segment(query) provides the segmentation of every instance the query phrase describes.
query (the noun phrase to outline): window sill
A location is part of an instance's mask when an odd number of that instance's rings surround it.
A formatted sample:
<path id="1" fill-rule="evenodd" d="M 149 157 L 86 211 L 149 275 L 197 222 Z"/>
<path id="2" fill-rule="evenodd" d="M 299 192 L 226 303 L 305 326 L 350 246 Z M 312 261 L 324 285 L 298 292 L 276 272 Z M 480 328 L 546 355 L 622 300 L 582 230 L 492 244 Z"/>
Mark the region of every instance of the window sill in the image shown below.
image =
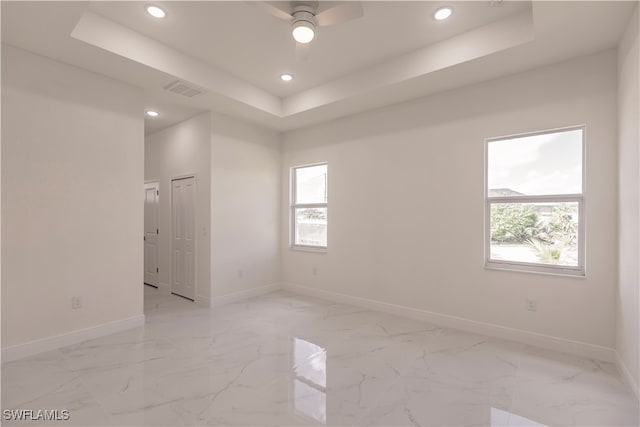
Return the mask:
<path id="1" fill-rule="evenodd" d="M 327 248 L 325 247 L 302 246 L 295 245 L 291 245 L 288 249 L 292 251 L 307 252 L 325 254 L 327 253 Z"/>
<path id="2" fill-rule="evenodd" d="M 529 274 L 533 273 L 534 274 L 580 279 L 586 279 L 586 275 L 585 271 L 581 270 L 561 269 L 557 269 L 540 266 L 532 266 L 511 264 L 507 264 L 491 262 L 485 262 L 485 269 L 488 270 L 507 271 L 512 272 Z"/>

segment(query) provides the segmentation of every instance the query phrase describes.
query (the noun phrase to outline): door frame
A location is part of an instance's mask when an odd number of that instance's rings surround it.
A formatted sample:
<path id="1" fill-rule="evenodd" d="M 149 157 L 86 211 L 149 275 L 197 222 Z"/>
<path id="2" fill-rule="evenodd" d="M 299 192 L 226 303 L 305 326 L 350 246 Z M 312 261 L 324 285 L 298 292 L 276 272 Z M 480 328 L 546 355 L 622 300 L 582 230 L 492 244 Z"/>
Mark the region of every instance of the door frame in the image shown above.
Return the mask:
<path id="1" fill-rule="evenodd" d="M 173 238 L 173 181 L 193 178 L 195 190 L 194 195 L 194 250 L 195 254 L 194 259 L 194 303 L 197 301 L 199 284 L 198 275 L 198 263 L 199 249 L 198 251 L 199 239 L 198 233 L 199 225 L 197 210 L 198 198 L 198 178 L 196 173 L 188 173 L 169 177 L 170 188 L 169 201 L 170 222 L 169 220 L 169 246 L 170 252 L 169 275 L 169 292 L 173 295 L 173 281 L 173 267 L 174 263 Z M 188 298 L 177 295 L 177 296 L 190 300 Z"/>
<path id="2" fill-rule="evenodd" d="M 156 184 L 158 192 L 157 199 L 157 227 L 159 230 L 160 224 L 161 209 L 159 197 L 160 183 L 160 179 L 156 178 L 152 179 L 144 180 L 144 185 L 151 184 Z M 155 285 L 146 283 L 144 280 L 145 263 L 144 258 L 144 247 L 145 225 L 143 219 L 143 286 L 146 285 L 154 287 L 159 290 L 162 287 L 161 282 L 159 279 L 159 274 L 158 272 L 157 282 Z M 159 268 L 160 252 L 160 237 L 158 233 L 156 245 L 156 252 L 157 250 L 156 259 Z"/>

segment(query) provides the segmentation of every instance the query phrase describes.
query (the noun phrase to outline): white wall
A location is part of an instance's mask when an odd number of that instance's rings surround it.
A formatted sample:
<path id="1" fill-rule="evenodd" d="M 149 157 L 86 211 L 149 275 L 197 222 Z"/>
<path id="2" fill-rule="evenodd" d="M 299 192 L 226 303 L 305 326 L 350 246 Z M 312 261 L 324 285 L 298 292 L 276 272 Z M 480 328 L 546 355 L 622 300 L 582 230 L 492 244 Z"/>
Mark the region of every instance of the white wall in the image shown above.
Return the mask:
<path id="1" fill-rule="evenodd" d="M 213 304 L 241 295 L 247 295 L 254 291 L 277 283 L 280 279 L 279 232 L 280 212 L 279 208 L 280 192 L 280 135 L 276 132 L 250 125 L 212 112 L 211 119 L 211 226 L 212 248 L 211 258 L 212 300 Z"/>
<path id="2" fill-rule="evenodd" d="M 168 291 L 170 287 L 171 247 L 170 229 L 171 217 L 171 179 L 195 173 L 196 177 L 196 274 L 196 302 L 208 304 L 210 299 L 210 239 L 209 230 L 210 208 L 210 113 L 203 113 L 194 117 L 156 133 L 149 135 L 145 138 L 145 181 L 156 180 L 160 183 L 159 230 L 159 286 Z"/>
<path id="3" fill-rule="evenodd" d="M 395 304 L 610 348 L 614 347 L 616 272 L 617 268 L 616 187 L 617 146 L 616 141 L 616 53 L 611 51 L 514 75 L 285 134 L 283 144 L 281 245 L 283 252 L 283 281 L 312 288 Z M 490 270 L 484 269 L 484 138 L 581 124 L 587 124 L 586 168 L 587 276 L 582 278 Z M 329 247 L 327 255 L 288 250 L 288 186 L 290 166 L 323 161 L 329 162 Z M 524 310 L 527 297 L 538 301 L 537 313 Z"/>
<path id="4" fill-rule="evenodd" d="M 637 393 L 640 373 L 639 364 L 639 329 L 640 319 L 638 310 L 640 278 L 640 211 L 639 207 L 640 193 L 640 163 L 639 84 L 640 72 L 639 67 L 638 8 L 637 6 L 618 48 L 618 75 L 619 175 L 619 226 L 618 231 L 619 247 L 619 278 L 617 324 L 617 350 L 620 358 Z"/>
<path id="5" fill-rule="evenodd" d="M 143 180 L 143 110 L 142 93 L 134 88 L 99 75 L 3 45 L 2 54 L 2 348 L 42 338 L 142 315 L 142 272 L 143 248 L 140 236 L 143 224 L 142 184 Z M 71 296 L 82 296 L 83 308 L 71 310 Z"/>

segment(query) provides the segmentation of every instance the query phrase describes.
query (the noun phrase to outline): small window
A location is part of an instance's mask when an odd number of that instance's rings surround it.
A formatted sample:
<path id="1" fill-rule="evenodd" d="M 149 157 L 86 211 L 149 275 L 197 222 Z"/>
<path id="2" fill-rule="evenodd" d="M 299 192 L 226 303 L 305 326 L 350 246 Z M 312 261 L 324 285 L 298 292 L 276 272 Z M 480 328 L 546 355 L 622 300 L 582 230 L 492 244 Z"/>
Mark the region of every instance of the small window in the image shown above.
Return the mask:
<path id="1" fill-rule="evenodd" d="M 308 166 L 296 167 L 292 169 L 291 186 L 292 194 L 291 213 L 292 231 L 291 246 L 295 248 L 327 249 L 327 216 L 328 212 L 327 197 L 327 163 Z"/>
<path id="2" fill-rule="evenodd" d="M 584 175 L 583 171 L 584 145 L 584 127 L 578 127 L 508 137 L 488 139 L 486 145 L 486 264 L 492 267 L 565 274 L 584 275 Z"/>

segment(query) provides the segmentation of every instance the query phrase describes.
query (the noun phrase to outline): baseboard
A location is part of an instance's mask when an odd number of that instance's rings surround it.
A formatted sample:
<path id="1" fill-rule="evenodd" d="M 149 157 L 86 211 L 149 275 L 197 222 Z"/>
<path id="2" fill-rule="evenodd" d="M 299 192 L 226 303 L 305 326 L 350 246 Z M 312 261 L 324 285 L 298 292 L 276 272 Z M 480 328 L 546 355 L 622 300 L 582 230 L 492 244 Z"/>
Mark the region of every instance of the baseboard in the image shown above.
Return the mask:
<path id="1" fill-rule="evenodd" d="M 282 283 L 274 283 L 269 285 L 253 288 L 248 289 L 223 295 L 211 298 L 210 305 L 212 307 L 218 306 L 262 295 L 282 289 Z"/>
<path id="2" fill-rule="evenodd" d="M 640 393 L 639 388 L 638 379 L 633 377 L 629 371 L 621 356 L 619 352 L 616 351 L 616 364 L 621 375 L 625 381 L 630 387 L 634 393 L 636 398 L 640 401 Z"/>
<path id="3" fill-rule="evenodd" d="M 141 314 L 129 318 L 113 321 L 87 328 L 77 330 L 54 336 L 2 348 L 2 362 L 8 362 L 55 349 L 93 339 L 145 325 L 145 316 Z"/>
<path id="4" fill-rule="evenodd" d="M 348 304 L 427 322 L 437 325 L 519 342 L 535 346 L 608 362 L 615 362 L 616 358 L 614 349 L 606 347 L 537 333 L 468 319 L 385 302 L 322 290 L 289 283 L 283 283 L 282 288 L 290 291 L 336 302 Z"/>

